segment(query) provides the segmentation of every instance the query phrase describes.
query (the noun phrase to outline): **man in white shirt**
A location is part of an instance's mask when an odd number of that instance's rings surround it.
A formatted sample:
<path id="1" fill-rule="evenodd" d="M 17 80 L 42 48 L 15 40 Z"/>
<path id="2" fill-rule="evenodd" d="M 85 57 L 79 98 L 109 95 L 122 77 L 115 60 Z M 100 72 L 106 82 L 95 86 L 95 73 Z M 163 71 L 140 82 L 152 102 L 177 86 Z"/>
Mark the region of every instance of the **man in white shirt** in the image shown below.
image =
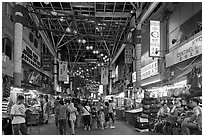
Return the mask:
<path id="1" fill-rule="evenodd" d="M 115 125 L 115 115 L 114 117 L 115 111 L 115 104 L 113 100 L 113 97 L 112 100 L 109 100 L 109 117 L 110 117 L 112 121 L 112 126 L 111 124 L 110 128 L 113 129 L 115 128 L 114 123 Z"/>
<path id="2" fill-rule="evenodd" d="M 19 131 L 21 131 L 21 134 L 24 135 L 28 135 L 27 130 L 26 124 L 25 123 L 25 119 L 26 115 L 25 113 L 26 109 L 23 103 L 24 101 L 24 96 L 20 95 L 17 98 L 17 103 L 12 106 L 10 114 L 11 114 L 13 118 L 12 123 L 14 135 L 19 135 Z"/>

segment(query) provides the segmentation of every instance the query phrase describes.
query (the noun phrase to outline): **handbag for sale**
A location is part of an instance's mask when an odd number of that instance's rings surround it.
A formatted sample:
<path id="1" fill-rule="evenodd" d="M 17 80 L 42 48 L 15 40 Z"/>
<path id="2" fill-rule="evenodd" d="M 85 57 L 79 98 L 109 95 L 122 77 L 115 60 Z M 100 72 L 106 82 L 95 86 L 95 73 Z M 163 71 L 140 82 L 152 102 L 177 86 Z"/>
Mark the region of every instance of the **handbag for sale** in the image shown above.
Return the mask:
<path id="1" fill-rule="evenodd" d="M 144 118 L 148 118 L 150 116 L 148 114 L 142 113 L 140 117 Z"/>
<path id="2" fill-rule="evenodd" d="M 143 108 L 145 109 L 149 109 L 150 107 L 150 105 L 144 105 Z"/>
<path id="3" fill-rule="evenodd" d="M 150 109 L 143 109 L 143 113 L 147 114 L 151 113 Z"/>

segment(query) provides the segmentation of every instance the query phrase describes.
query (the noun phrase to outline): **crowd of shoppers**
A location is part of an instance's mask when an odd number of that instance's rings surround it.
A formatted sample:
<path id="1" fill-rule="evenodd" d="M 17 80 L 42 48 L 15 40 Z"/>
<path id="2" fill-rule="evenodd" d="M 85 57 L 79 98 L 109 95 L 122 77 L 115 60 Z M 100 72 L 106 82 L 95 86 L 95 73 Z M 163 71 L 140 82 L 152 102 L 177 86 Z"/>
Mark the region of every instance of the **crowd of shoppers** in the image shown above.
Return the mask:
<path id="1" fill-rule="evenodd" d="M 55 104 L 55 110 L 55 120 L 56 126 L 59 130 L 61 135 L 66 134 L 67 134 L 68 125 L 72 130 L 72 133 L 74 136 L 75 132 L 75 128 L 79 127 L 82 122 L 81 120 L 83 120 L 84 130 L 88 131 L 92 130 L 110 128 L 115 128 L 114 124 L 115 122 L 115 105 L 113 99 L 108 101 L 102 101 L 94 102 L 86 100 L 82 101 L 76 98 L 69 99 L 57 98 L 56 97 Z"/>

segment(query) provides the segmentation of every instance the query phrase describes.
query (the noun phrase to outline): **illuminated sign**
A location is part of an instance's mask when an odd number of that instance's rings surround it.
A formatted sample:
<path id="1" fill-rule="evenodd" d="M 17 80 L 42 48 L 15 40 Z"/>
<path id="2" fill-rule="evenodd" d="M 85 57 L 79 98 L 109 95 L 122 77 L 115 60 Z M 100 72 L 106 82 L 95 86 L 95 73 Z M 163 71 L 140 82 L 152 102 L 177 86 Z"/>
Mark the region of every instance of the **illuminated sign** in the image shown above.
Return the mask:
<path id="1" fill-rule="evenodd" d="M 150 23 L 150 41 L 149 56 L 152 57 L 160 57 L 161 54 L 160 49 L 160 21 L 155 21 L 151 20 Z"/>
<path id="2" fill-rule="evenodd" d="M 132 75 L 132 81 L 133 83 L 136 82 L 136 72 L 133 72 Z"/>

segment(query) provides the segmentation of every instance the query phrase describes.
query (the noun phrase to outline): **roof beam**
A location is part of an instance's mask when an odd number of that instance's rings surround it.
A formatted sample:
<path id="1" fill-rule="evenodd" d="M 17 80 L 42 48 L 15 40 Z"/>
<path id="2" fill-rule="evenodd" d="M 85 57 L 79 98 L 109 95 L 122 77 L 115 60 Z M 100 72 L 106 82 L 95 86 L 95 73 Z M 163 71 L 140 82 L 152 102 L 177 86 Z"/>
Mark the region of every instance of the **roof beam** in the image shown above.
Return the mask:
<path id="1" fill-rule="evenodd" d="M 94 4 L 93 3 L 79 2 L 71 2 L 72 6 L 73 7 L 77 7 L 90 8 L 94 8 Z"/>
<path id="2" fill-rule="evenodd" d="M 115 13 L 111 12 L 96 12 L 95 17 L 122 17 L 120 18 L 125 17 L 130 17 L 131 15 L 131 13 L 119 12 L 113 12 Z"/>

